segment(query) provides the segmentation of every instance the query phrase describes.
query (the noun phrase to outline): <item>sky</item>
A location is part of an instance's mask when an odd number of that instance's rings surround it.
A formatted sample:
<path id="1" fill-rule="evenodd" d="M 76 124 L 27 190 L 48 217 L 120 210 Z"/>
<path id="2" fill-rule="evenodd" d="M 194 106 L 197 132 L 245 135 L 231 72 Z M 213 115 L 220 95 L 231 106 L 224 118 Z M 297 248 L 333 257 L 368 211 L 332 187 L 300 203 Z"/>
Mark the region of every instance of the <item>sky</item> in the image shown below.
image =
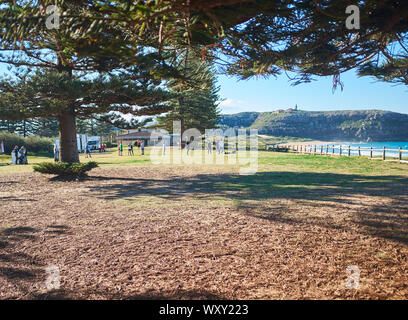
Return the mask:
<path id="1" fill-rule="evenodd" d="M 220 88 L 219 94 L 224 101 L 220 102 L 221 113 L 230 114 L 247 111 L 273 111 L 279 109 L 286 109 L 298 105 L 298 109 L 312 111 L 375 109 L 391 111 L 408 114 L 408 86 L 398 85 L 381 82 L 369 77 L 358 78 L 354 71 L 350 71 L 341 75 L 341 81 L 345 84 L 342 92 L 339 86 L 333 95 L 331 77 L 318 78 L 310 83 L 293 86 L 286 75 L 264 79 L 264 78 L 239 81 L 235 77 L 219 76 L 217 81 Z"/>

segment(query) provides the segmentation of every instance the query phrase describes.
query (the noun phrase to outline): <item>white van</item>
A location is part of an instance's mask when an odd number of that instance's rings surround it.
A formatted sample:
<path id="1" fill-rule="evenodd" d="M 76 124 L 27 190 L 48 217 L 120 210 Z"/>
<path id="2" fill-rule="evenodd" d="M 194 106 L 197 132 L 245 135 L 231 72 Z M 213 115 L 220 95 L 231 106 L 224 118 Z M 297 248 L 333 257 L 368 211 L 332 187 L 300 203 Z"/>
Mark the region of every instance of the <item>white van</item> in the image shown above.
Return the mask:
<path id="1" fill-rule="evenodd" d="M 87 145 L 90 147 L 91 152 L 94 151 L 100 151 L 101 149 L 101 137 L 99 136 L 90 136 L 92 137 L 88 137 Z"/>

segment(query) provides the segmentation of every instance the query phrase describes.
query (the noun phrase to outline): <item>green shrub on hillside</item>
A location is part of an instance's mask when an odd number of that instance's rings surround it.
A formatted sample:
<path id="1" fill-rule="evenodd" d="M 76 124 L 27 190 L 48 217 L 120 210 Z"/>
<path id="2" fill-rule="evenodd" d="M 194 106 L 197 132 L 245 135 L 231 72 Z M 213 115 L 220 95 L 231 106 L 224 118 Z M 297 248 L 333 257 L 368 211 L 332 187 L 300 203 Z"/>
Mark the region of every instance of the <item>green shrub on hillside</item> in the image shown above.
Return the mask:
<path id="1" fill-rule="evenodd" d="M 87 175 L 87 172 L 99 166 L 95 161 L 91 161 L 86 163 L 74 163 L 72 164 L 64 162 L 54 162 L 56 163 L 48 162 L 44 162 L 37 165 L 33 166 L 34 171 L 45 174 L 51 174 L 59 176 L 66 178 L 70 178 L 83 177 Z"/>

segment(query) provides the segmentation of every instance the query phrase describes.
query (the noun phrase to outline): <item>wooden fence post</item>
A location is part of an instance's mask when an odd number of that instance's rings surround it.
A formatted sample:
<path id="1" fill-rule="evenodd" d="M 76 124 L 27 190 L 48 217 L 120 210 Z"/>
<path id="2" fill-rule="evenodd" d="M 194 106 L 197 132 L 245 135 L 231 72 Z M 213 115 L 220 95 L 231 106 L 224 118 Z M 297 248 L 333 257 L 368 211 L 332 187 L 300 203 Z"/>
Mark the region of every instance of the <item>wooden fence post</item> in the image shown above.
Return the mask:
<path id="1" fill-rule="evenodd" d="M 403 160 L 402 159 L 402 147 L 399 147 L 399 161 Z"/>
<path id="2" fill-rule="evenodd" d="M 383 150 L 383 160 L 387 159 L 386 158 L 386 148 L 384 145 Z"/>
<path id="3" fill-rule="evenodd" d="M 370 151 L 370 159 L 374 158 L 373 157 L 373 149 L 371 146 Z"/>

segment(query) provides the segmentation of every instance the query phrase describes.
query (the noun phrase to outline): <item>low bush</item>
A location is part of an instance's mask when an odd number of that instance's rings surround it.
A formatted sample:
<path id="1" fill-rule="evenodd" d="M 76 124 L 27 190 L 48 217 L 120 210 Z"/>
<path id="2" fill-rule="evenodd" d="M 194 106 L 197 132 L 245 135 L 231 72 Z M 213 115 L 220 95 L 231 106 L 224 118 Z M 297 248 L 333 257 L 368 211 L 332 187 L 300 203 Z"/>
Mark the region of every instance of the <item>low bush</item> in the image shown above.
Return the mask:
<path id="1" fill-rule="evenodd" d="M 289 149 L 286 147 L 281 147 L 277 146 L 273 147 L 270 146 L 265 149 L 266 151 L 281 152 L 289 152 Z"/>
<path id="2" fill-rule="evenodd" d="M 113 143 L 109 141 L 105 142 L 102 143 L 105 144 L 107 148 L 110 148 L 117 147 L 117 144 L 115 143 Z"/>
<path id="3" fill-rule="evenodd" d="M 64 162 L 44 162 L 37 165 L 33 166 L 34 171 L 45 174 L 51 174 L 59 176 L 65 178 L 72 178 L 83 177 L 87 176 L 87 172 L 99 166 L 95 161 L 91 161 L 86 163 L 72 163 L 72 164 Z"/>
<path id="4" fill-rule="evenodd" d="M 29 136 L 24 139 L 25 147 L 28 151 L 35 153 L 49 153 L 53 154 L 54 148 L 54 140 L 50 138 L 46 138 L 37 136 Z"/>
<path id="5" fill-rule="evenodd" d="M 20 146 L 18 147 L 24 146 L 28 152 L 33 153 L 42 153 L 53 154 L 53 146 L 54 142 L 53 139 L 36 136 L 29 136 L 25 138 L 19 135 L 10 133 L 4 131 L 0 131 L 0 142 L 3 141 L 5 148 L 5 153 L 10 154 L 12 150 L 13 150 L 15 146 Z"/>

